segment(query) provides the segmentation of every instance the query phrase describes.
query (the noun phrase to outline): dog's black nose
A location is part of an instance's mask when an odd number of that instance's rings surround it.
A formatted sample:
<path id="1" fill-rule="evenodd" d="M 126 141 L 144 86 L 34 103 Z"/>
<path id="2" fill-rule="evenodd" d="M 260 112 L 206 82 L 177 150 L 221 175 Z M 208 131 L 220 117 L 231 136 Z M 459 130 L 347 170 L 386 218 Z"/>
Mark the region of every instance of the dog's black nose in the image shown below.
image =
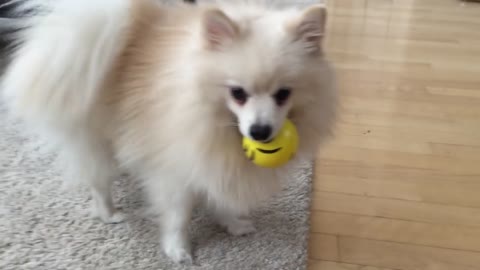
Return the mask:
<path id="1" fill-rule="evenodd" d="M 272 127 L 269 125 L 261 125 L 255 124 L 251 126 L 250 130 L 250 134 L 253 139 L 259 141 L 265 141 L 269 139 L 272 133 Z"/>

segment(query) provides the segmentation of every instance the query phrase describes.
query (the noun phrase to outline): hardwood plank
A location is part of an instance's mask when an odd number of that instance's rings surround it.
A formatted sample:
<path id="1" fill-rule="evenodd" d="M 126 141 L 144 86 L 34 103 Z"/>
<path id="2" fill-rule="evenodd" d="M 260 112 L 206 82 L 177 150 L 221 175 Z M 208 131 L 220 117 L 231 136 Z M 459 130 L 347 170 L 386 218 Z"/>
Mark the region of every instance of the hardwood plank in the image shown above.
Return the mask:
<path id="1" fill-rule="evenodd" d="M 342 261 L 348 263 L 364 265 L 370 265 L 378 267 L 383 267 L 406 270 L 478 270 L 480 265 L 480 253 L 454 250 L 419 246 L 371 240 L 349 237 L 339 237 L 339 245 Z"/>
<path id="2" fill-rule="evenodd" d="M 342 107 L 344 112 L 357 111 L 367 111 L 371 113 L 392 114 L 396 113 L 411 116 L 425 117 L 435 119 L 447 121 L 452 119 L 452 117 L 462 117 L 462 119 L 457 119 L 457 121 L 462 120 L 470 120 L 475 119 L 480 116 L 479 110 L 463 104 L 453 104 L 449 101 L 442 104 L 424 100 L 419 101 L 413 100 L 402 100 L 393 98 L 369 97 L 360 97 L 347 95 L 342 98 Z M 480 91 L 474 90 L 480 96 Z"/>
<path id="3" fill-rule="evenodd" d="M 434 155 L 425 155 L 402 152 L 375 149 L 375 150 L 365 148 L 342 146 L 332 144 L 320 151 L 318 158 L 325 158 L 339 160 L 358 162 L 365 164 L 374 164 L 377 166 L 386 166 L 384 165 L 409 167 L 419 169 L 440 171 L 453 174 L 473 174 L 480 175 L 478 167 L 479 159 L 472 160 L 467 158 L 463 159 L 457 158 L 451 158 Z M 365 158 L 367 155 L 368 159 Z"/>
<path id="4" fill-rule="evenodd" d="M 367 149 L 392 151 L 409 153 L 422 154 L 432 154 L 433 152 L 432 145 L 427 142 L 414 142 L 401 138 L 395 141 L 391 140 L 386 140 L 379 138 L 375 136 L 363 135 L 357 136 L 337 134 L 335 141 L 335 146 L 348 147 L 365 148 Z"/>
<path id="5" fill-rule="evenodd" d="M 377 164 L 366 164 L 361 162 L 340 160 L 324 158 L 316 162 L 316 173 L 320 175 L 333 176 L 348 178 L 371 179 L 382 180 L 387 181 L 394 180 L 403 181 L 413 180 L 421 181 L 425 180 L 438 182 L 445 181 L 453 183 L 474 183 L 480 181 L 478 174 L 451 174 L 440 171 L 429 170 L 416 168 L 405 166 L 391 166 L 387 165 L 377 166 Z"/>
<path id="6" fill-rule="evenodd" d="M 392 270 L 394 269 L 386 268 L 379 268 L 371 266 L 358 265 L 352 264 L 343 263 L 328 261 L 311 261 L 310 264 L 309 270 Z"/>
<path id="7" fill-rule="evenodd" d="M 453 158 L 458 158 L 477 159 L 480 155 L 480 147 L 471 145 L 466 146 L 466 145 L 453 144 L 443 143 L 430 143 L 429 148 L 432 152 L 434 154 L 438 156 L 443 156 Z"/>
<path id="8" fill-rule="evenodd" d="M 480 252 L 480 228 L 455 225 L 448 225 L 427 223 L 408 221 L 385 218 L 356 215 L 314 211 L 312 214 L 312 232 L 319 233 L 346 236 L 401 243 L 409 243 L 418 245 L 463 250 L 467 250 Z"/>
<path id="9" fill-rule="evenodd" d="M 475 123 L 475 119 L 464 119 L 460 120 L 448 119 L 442 119 L 430 117 L 424 117 L 412 116 L 407 113 L 397 112 L 399 113 L 388 113 L 380 114 L 369 111 L 353 111 L 346 111 L 340 114 L 339 122 L 343 123 L 352 124 L 375 125 L 377 126 L 388 127 L 392 129 L 418 129 L 427 130 L 432 133 L 435 132 L 449 132 L 453 131 L 457 133 L 466 133 L 480 135 Z"/>
<path id="10" fill-rule="evenodd" d="M 442 178 L 431 177 L 424 179 L 417 177 L 413 174 L 404 178 L 400 177 L 385 178 L 375 177 L 375 169 L 370 174 L 371 178 L 338 176 L 321 173 L 318 169 L 317 174 L 317 182 L 315 185 L 315 190 L 323 191 L 359 195 L 382 198 L 388 198 L 438 204 L 465 207 L 480 208 L 480 196 L 477 195 L 480 188 L 480 181 L 455 181 L 455 176 L 451 176 L 451 180 L 439 181 Z M 381 167 L 377 170 L 381 171 Z M 383 173 L 379 172 L 380 176 Z"/>
<path id="11" fill-rule="evenodd" d="M 413 142 L 424 142 L 444 144 L 451 144 L 468 147 L 473 146 L 477 147 L 480 146 L 480 140 L 473 134 L 468 134 L 461 132 L 456 133 L 455 131 L 451 130 L 444 132 L 431 132 L 427 130 L 416 129 L 397 129 L 393 130 L 392 128 L 380 126 L 372 124 L 342 123 L 338 123 L 335 134 L 340 136 L 345 135 L 366 136 L 364 135 L 374 136 L 378 138 L 393 140 L 397 138 Z M 433 154 L 439 155 L 437 152 Z M 480 110 L 477 111 L 480 115 Z"/>
<path id="12" fill-rule="evenodd" d="M 372 99 L 384 99 L 389 102 L 397 101 L 401 104 L 407 102 L 415 102 L 420 106 L 427 104 L 430 106 L 437 106 L 443 110 L 447 110 L 451 107 L 456 110 L 451 110 L 452 116 L 456 116 L 457 111 L 469 113 L 474 116 L 479 112 L 477 105 L 480 100 L 476 94 L 478 91 L 477 84 L 470 84 L 463 82 L 451 82 L 447 81 L 439 83 L 434 81 L 424 82 L 397 82 L 393 83 L 381 81 L 362 81 L 355 78 L 351 79 L 352 74 L 345 74 L 342 72 L 338 75 L 340 78 L 339 89 L 342 99 L 351 97 L 362 98 L 363 100 Z M 452 91 L 458 91 L 457 95 L 451 94 L 447 94 Z"/>
<path id="13" fill-rule="evenodd" d="M 318 191 L 314 193 L 312 210 L 349 214 L 363 215 L 367 216 L 396 219 L 411 221 L 449 225 L 462 225 L 472 227 L 480 227 L 480 209 L 437 204 L 421 203 L 409 201 L 369 197 L 365 196 L 353 195 Z"/>
<path id="14" fill-rule="evenodd" d="M 337 241 L 337 237 L 332 235 L 327 235 L 323 234 L 313 233 L 310 237 L 310 245 L 309 250 L 310 254 L 310 258 L 317 260 L 324 260 L 335 261 L 339 260 L 338 248 Z"/>

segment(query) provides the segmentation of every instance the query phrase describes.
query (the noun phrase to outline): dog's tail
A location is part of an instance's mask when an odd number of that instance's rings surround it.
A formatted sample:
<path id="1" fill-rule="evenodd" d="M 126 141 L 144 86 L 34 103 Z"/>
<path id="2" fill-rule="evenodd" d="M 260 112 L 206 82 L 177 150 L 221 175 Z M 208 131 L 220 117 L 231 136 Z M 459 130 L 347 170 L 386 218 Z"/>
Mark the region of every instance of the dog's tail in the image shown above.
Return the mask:
<path id="1" fill-rule="evenodd" d="M 16 36 L 23 28 L 20 24 L 21 22 L 25 22 L 25 17 L 30 16 L 31 9 L 29 13 L 27 9 L 20 9 L 22 2 L 9 0 L 0 0 L 0 77 L 2 72 L 8 65 L 8 61 L 11 53 L 18 44 L 19 39 L 15 38 Z"/>
<path id="2" fill-rule="evenodd" d="M 62 124 L 75 125 L 82 121 L 87 121 L 98 98 L 100 89 L 119 54 L 126 44 L 131 17 L 133 0 L 0 0 L 1 19 L 5 22 L 3 31 L 5 38 L 0 43 L 0 50 L 4 52 L 4 59 L 9 59 L 0 83 L 1 91 L 12 112 L 16 115 L 36 123 Z"/>

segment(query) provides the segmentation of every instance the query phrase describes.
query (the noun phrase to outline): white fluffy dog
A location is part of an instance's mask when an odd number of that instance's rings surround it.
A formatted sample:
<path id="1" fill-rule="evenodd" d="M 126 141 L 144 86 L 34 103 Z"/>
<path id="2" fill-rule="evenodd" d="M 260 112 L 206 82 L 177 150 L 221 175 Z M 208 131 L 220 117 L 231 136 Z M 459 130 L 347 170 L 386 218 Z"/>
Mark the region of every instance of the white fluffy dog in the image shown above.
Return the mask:
<path id="1" fill-rule="evenodd" d="M 58 149 L 73 169 L 73 175 L 88 184 L 93 195 L 95 214 L 106 223 L 120 222 L 125 217 L 113 204 L 109 188 L 119 168 L 141 179 L 153 207 L 161 216 L 161 243 L 166 254 L 177 263 L 191 261 L 187 228 L 193 207 L 201 200 L 215 213 L 219 223 L 235 236 L 254 232 L 254 225 L 246 217 L 250 209 L 279 189 L 279 178 L 286 168 L 268 169 L 257 167 L 245 157 L 241 144 L 242 135 L 260 141 L 267 141 L 276 135 L 287 117 L 296 124 L 301 139 L 297 158 L 312 158 L 321 142 L 329 135 L 334 120 L 336 99 L 333 73 L 323 53 L 322 42 L 325 34 L 326 10 L 323 5 L 314 5 L 304 9 L 274 8 L 248 1 L 207 5 L 162 5 L 152 0 L 13 0 L 0 2 L 6 5 L 14 5 L 12 24 L 18 27 L 11 35 L 14 47 L 9 56 L 9 64 L 2 77 L 2 92 L 11 112 L 42 132 Z"/>

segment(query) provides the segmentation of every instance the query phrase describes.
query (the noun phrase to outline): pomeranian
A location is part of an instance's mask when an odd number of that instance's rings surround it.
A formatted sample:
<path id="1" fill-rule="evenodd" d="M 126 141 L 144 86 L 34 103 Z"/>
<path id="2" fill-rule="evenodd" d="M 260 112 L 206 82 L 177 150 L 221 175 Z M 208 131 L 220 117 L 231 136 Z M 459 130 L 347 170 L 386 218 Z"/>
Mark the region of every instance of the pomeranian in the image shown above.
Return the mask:
<path id="1" fill-rule="evenodd" d="M 254 164 L 245 156 L 241 142 L 244 136 L 257 141 L 269 141 L 278 133 L 287 117 L 296 124 L 300 140 L 296 159 L 313 158 L 319 146 L 330 134 L 335 117 L 336 99 L 334 73 L 324 54 L 323 44 L 327 14 L 325 6 L 319 4 L 306 7 L 276 7 L 257 1 L 226 1 L 210 4 L 162 3 L 157 0 L 9 0 L 0 2 L 10 16 L 1 17 L 4 32 L 2 44 L 7 65 L 3 73 L 1 84 L 3 97 L 13 116 L 20 118 L 55 145 L 64 160 L 70 164 L 68 171 L 88 185 L 92 195 L 95 215 L 108 224 L 121 222 L 125 217 L 112 201 L 110 188 L 119 171 L 124 170 L 142 181 L 153 209 L 160 215 L 161 245 L 166 255 L 176 262 L 184 263 L 192 261 L 187 230 L 193 207 L 203 201 L 221 225 L 233 235 L 244 235 L 255 231 L 253 223 L 246 217 L 251 209 L 278 191 L 287 166 L 275 169 L 262 168 Z"/>

